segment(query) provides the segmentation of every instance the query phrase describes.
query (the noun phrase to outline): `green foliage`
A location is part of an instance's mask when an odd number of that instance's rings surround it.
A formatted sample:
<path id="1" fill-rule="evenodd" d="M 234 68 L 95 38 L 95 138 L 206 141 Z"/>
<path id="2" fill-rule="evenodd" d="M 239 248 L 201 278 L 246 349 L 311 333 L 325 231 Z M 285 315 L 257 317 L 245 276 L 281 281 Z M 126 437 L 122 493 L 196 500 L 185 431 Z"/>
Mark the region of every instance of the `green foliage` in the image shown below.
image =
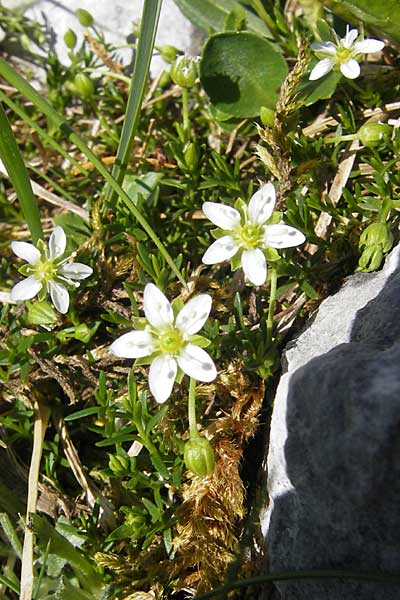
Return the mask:
<path id="1" fill-rule="evenodd" d="M 200 74 L 201 82 L 215 107 L 226 114 L 241 118 L 248 118 L 258 116 L 262 105 L 273 109 L 278 98 L 279 88 L 287 74 L 286 62 L 274 45 L 264 38 L 253 33 L 247 32 L 223 33 L 210 37 L 204 49 L 200 66 Z"/>
<path id="2" fill-rule="evenodd" d="M 55 314 L 49 303 L 33 300 L 23 304 L 0 304 L 0 447 L 14 462 L 1 468 L 0 495 L 2 538 L 0 546 L 0 582 L 10 600 L 18 598 L 21 548 L 24 530 L 18 516 L 25 513 L 26 483 L 20 473 L 28 470 L 32 445 L 32 398 L 47 404 L 52 411 L 42 455 L 40 513 L 31 518 L 36 533 L 34 600 L 111 598 L 126 599 L 142 592 L 164 600 L 209 580 L 210 565 L 222 564 L 217 581 L 222 581 L 236 548 L 238 516 L 244 511 L 238 467 L 247 475 L 248 463 L 242 453 L 253 432 L 265 385 L 271 389 L 279 372 L 281 347 L 322 300 L 355 270 L 375 271 L 398 239 L 400 128 L 370 123 L 371 110 L 381 120 L 398 117 L 398 61 L 394 52 L 390 69 L 377 58 L 371 79 L 365 64 L 360 82 L 339 81 L 335 72 L 314 83 L 307 79 L 310 67 L 304 39 L 329 39 L 332 14 L 319 8 L 305 19 L 291 12 L 289 20 L 276 2 L 218 0 L 179 0 L 178 4 L 210 34 L 203 55 L 200 78 L 180 96 L 166 71 L 142 101 L 157 14 L 142 24 L 141 82 L 133 102 L 133 84 L 118 61 L 118 53 L 89 20 L 85 39 L 79 44 L 73 31 L 67 38 L 71 63 L 67 68 L 55 57 L 41 27 L 0 7 L 3 26 L 9 39 L 41 41 L 47 57 L 36 57 L 45 72 L 47 89 L 38 93 L 8 63 L 0 62 L 0 71 L 8 83 L 0 92 L 15 139 L 29 166 L 29 177 L 56 196 L 56 207 L 41 196 L 38 203 L 46 233 L 56 223 L 66 230 L 72 253 L 95 269 L 92 278 L 76 292 L 68 315 Z M 152 280 L 173 302 L 175 313 L 193 294 L 208 293 L 213 297 L 212 312 L 201 333 L 189 340 L 208 350 L 220 373 L 215 383 L 197 386 L 196 408 L 203 449 L 188 443 L 187 380 L 180 372 L 169 401 L 158 406 L 148 391 L 148 359 L 122 360 L 108 353 L 109 344 L 125 332 L 143 328 L 143 287 Z M 212 226 L 200 211 L 205 200 L 239 207 L 266 181 L 274 178 L 279 204 L 271 222 L 283 221 L 305 233 L 308 242 L 299 248 L 267 249 L 269 279 L 257 289 L 245 283 L 238 258 L 213 266 L 202 265 L 201 257 L 212 242 Z M 13 181 L 0 179 L 0 292 L 5 295 L 19 279 L 20 261 L 10 253 L 11 240 L 28 241 L 27 220 L 13 197 Z M 208 568 L 178 545 L 191 518 L 203 536 L 197 546 L 206 549 Z M 349 145 L 362 132 L 368 133 L 357 151 L 340 195 L 335 188 Z M 205 483 L 186 469 L 208 476 L 212 470 L 208 443 L 214 448 L 215 472 Z M 76 95 L 76 79 L 91 82 L 89 93 Z M 270 311 L 274 269 L 278 278 L 274 310 Z M 162 51 L 171 63 L 179 52 L 168 47 Z M 237 82 L 237 98 L 223 81 Z M 118 182 L 108 172 L 117 161 Z M 177 280 L 177 270 L 189 286 L 184 288 Z M 321 232 L 320 220 L 329 220 L 330 226 Z M 295 58 L 299 39 L 304 53 Z M 227 490 L 226 472 L 235 485 Z M 105 180 L 116 194 L 106 194 Z M 374 2 L 362 9 L 373 14 Z"/>

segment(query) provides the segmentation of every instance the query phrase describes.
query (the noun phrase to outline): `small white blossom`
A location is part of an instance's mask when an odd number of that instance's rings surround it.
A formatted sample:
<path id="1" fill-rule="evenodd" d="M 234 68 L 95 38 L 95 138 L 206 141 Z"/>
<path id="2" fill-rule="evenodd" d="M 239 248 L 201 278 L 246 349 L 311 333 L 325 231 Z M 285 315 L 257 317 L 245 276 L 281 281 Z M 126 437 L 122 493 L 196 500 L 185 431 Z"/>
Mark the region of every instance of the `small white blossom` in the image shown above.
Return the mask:
<path id="1" fill-rule="evenodd" d="M 277 224 L 266 224 L 273 212 L 275 204 L 275 189 L 271 182 L 261 187 L 251 198 L 248 205 L 242 205 L 242 214 L 236 208 L 213 202 L 204 202 L 202 209 L 209 220 L 223 230 L 223 235 L 212 244 L 205 253 L 201 261 L 206 264 L 213 264 L 232 259 L 239 252 L 241 265 L 248 281 L 258 286 L 266 282 L 267 274 L 267 265 L 265 250 L 269 248 L 279 249 L 297 246 L 305 241 L 305 236 L 298 230 L 282 222 Z"/>
<path id="2" fill-rule="evenodd" d="M 126 358 L 139 358 L 150 357 L 149 384 L 150 390 L 158 403 L 164 403 L 169 397 L 179 368 L 190 377 L 203 382 L 209 382 L 215 379 L 217 373 L 215 365 L 207 352 L 197 345 L 198 339 L 197 332 L 202 328 L 210 313 L 212 298 L 206 294 L 199 295 L 191 299 L 180 311 L 175 318 L 172 306 L 163 293 L 154 284 L 150 283 L 145 286 L 143 300 L 144 313 L 147 321 L 144 329 L 131 331 L 121 336 L 111 344 L 109 351 L 116 356 Z"/>
<path id="3" fill-rule="evenodd" d="M 375 53 L 381 51 L 384 46 L 384 42 L 378 39 L 368 38 L 356 41 L 359 36 L 358 29 L 350 29 L 348 25 L 345 38 L 339 39 L 335 31 L 336 44 L 330 41 L 316 42 L 310 45 L 320 60 L 310 72 L 309 80 L 317 80 L 330 72 L 333 68 L 338 67 L 343 75 L 347 78 L 354 79 L 358 77 L 360 73 L 360 67 L 359 62 L 364 54 Z"/>
<path id="4" fill-rule="evenodd" d="M 27 277 L 12 288 L 10 295 L 11 301 L 22 301 L 31 299 L 39 294 L 39 299 L 43 299 L 48 292 L 53 304 L 58 311 L 63 314 L 67 313 L 69 306 L 69 294 L 66 286 L 79 287 L 79 281 L 89 277 L 93 272 L 91 268 L 85 264 L 69 262 L 73 255 L 63 258 L 66 247 L 66 236 L 62 227 L 56 226 L 52 233 L 47 247 L 43 241 L 39 240 L 37 247 L 30 243 L 14 241 L 10 244 L 13 251 L 19 258 L 23 259 L 29 264 L 21 267 L 20 271 Z"/>

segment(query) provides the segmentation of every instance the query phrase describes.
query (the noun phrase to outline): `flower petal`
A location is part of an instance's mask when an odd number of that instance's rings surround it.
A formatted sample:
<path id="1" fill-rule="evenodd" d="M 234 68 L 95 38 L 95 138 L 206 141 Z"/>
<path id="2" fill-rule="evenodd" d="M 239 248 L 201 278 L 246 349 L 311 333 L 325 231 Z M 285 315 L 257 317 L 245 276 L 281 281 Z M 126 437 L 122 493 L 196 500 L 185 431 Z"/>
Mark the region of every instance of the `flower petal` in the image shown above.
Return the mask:
<path id="1" fill-rule="evenodd" d="M 318 54 L 327 54 L 333 56 L 337 53 L 337 49 L 336 45 L 332 42 L 315 42 L 311 44 L 311 49 Z"/>
<path id="2" fill-rule="evenodd" d="M 239 249 L 239 246 L 232 236 L 227 235 L 218 239 L 214 242 L 210 246 L 205 253 L 202 258 L 202 262 L 205 264 L 213 264 L 217 263 L 222 262 L 231 258 L 236 254 Z"/>
<path id="3" fill-rule="evenodd" d="M 11 244 L 11 249 L 18 257 L 23 259 L 29 263 L 34 264 L 40 260 L 41 256 L 40 251 L 36 247 L 29 243 L 25 242 L 21 242 L 13 241 Z"/>
<path id="4" fill-rule="evenodd" d="M 234 230 L 240 223 L 240 213 L 235 208 L 218 203 L 210 202 L 204 202 L 202 206 L 202 210 L 209 220 L 220 228 L 228 230 Z"/>
<path id="5" fill-rule="evenodd" d="M 324 58 L 317 63 L 312 70 L 309 76 L 309 80 L 316 80 L 322 77 L 332 70 L 334 63 L 332 59 L 328 58 Z"/>
<path id="6" fill-rule="evenodd" d="M 150 365 L 149 376 L 149 384 L 150 390 L 155 399 L 159 403 L 163 403 L 168 399 L 172 391 L 177 372 L 177 364 L 175 359 L 168 355 L 164 355 L 155 358 Z"/>
<path id="7" fill-rule="evenodd" d="M 347 61 L 340 64 L 340 70 L 342 73 L 346 78 L 353 79 L 357 78 L 360 74 L 360 66 L 358 62 L 354 59 L 351 59 Z"/>
<path id="8" fill-rule="evenodd" d="M 93 272 L 92 268 L 82 263 L 71 263 L 64 265 L 59 269 L 58 273 L 63 276 L 70 279 L 77 280 L 82 280 L 90 276 Z"/>
<path id="9" fill-rule="evenodd" d="M 253 285 L 259 286 L 266 282 L 267 274 L 267 269 L 266 260 L 263 252 L 258 248 L 256 248 L 251 250 L 243 251 L 241 258 L 241 264 L 246 277 Z"/>
<path id="10" fill-rule="evenodd" d="M 153 284 L 150 283 L 145 286 L 143 300 L 144 311 L 147 319 L 150 324 L 157 329 L 164 328 L 167 326 L 172 324 L 174 319 L 173 311 L 170 303 L 161 290 Z"/>
<path id="11" fill-rule="evenodd" d="M 381 51 L 385 45 L 383 41 L 376 39 L 371 38 L 367 38 L 354 44 L 354 51 L 356 54 L 363 53 L 369 54 L 370 53 L 375 53 Z"/>
<path id="12" fill-rule="evenodd" d="M 268 183 L 261 187 L 251 198 L 248 207 L 248 213 L 250 221 L 255 224 L 263 224 L 271 216 L 275 203 L 275 189 L 272 183 Z"/>
<path id="13" fill-rule="evenodd" d="M 175 323 L 177 328 L 184 334 L 188 336 L 195 334 L 202 328 L 208 317 L 211 309 L 212 299 L 208 294 L 201 294 L 189 300 L 185 306 L 181 310 L 177 316 Z"/>
<path id="14" fill-rule="evenodd" d="M 110 346 L 109 351 L 116 356 L 124 358 L 140 358 L 151 355 L 154 350 L 154 346 L 152 337 L 149 331 L 145 330 L 135 330 L 124 334 L 116 339 Z"/>
<path id="15" fill-rule="evenodd" d="M 217 372 L 214 363 L 206 351 L 195 345 L 190 343 L 185 346 L 182 352 L 177 358 L 178 366 L 189 376 L 197 380 L 205 382 L 209 382 L 215 379 L 217 375 Z"/>
<path id="16" fill-rule="evenodd" d="M 306 239 L 303 233 L 295 228 L 282 223 L 266 226 L 263 240 L 266 246 L 269 246 L 275 248 L 287 248 L 296 246 L 302 244 Z"/>
<path id="17" fill-rule="evenodd" d="M 68 291 L 64 285 L 53 281 L 49 281 L 48 283 L 51 299 L 53 304 L 57 311 L 65 315 L 68 311 L 69 305 L 69 295 Z"/>
<path id="18" fill-rule="evenodd" d="M 342 44 L 345 48 L 350 49 L 353 45 L 359 34 L 358 30 L 356 29 L 351 29 L 350 31 L 348 26 L 347 28 L 347 32 L 345 36 L 341 41 Z"/>
<path id="19" fill-rule="evenodd" d="M 49 255 L 50 259 L 58 258 L 64 254 L 66 246 L 66 236 L 64 231 L 61 226 L 56 226 L 51 235 L 49 241 Z"/>
<path id="20" fill-rule="evenodd" d="M 37 294 L 42 288 L 42 283 L 37 279 L 33 276 L 29 276 L 18 283 L 13 287 L 10 293 L 10 297 L 12 301 L 21 301 L 30 299 L 37 295 Z"/>

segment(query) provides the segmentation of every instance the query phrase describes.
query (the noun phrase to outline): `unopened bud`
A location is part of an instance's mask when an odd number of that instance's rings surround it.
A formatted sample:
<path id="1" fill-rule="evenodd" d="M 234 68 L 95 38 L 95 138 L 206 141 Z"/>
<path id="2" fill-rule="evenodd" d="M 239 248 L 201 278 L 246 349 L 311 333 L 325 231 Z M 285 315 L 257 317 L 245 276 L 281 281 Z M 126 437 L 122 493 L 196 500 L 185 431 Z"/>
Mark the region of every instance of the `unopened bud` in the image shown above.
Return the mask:
<path id="1" fill-rule="evenodd" d="M 159 52 L 162 59 L 167 63 L 172 63 L 177 57 L 180 53 L 180 51 L 175 47 L 171 45 L 166 45 L 162 46 L 156 47 Z"/>
<path id="2" fill-rule="evenodd" d="M 127 474 L 130 465 L 129 458 L 124 456 L 114 455 L 109 456 L 109 467 L 112 471 L 114 475 L 121 477 Z"/>
<path id="3" fill-rule="evenodd" d="M 85 100 L 89 99 L 93 96 L 94 92 L 94 85 L 92 80 L 84 73 L 78 73 L 74 79 L 74 85 L 78 94 Z"/>
<path id="4" fill-rule="evenodd" d="M 393 242 L 393 235 L 391 231 L 389 223 L 372 223 L 364 230 L 360 237 L 360 246 L 381 246 L 382 250 L 386 253 L 392 248 Z"/>
<path id="5" fill-rule="evenodd" d="M 215 465 L 215 458 L 213 449 L 209 441 L 203 437 L 200 436 L 189 439 L 186 443 L 184 449 L 184 459 L 186 467 L 193 473 L 201 477 L 205 477 L 213 473 Z"/>
<path id="6" fill-rule="evenodd" d="M 75 33 L 72 29 L 68 29 L 65 34 L 64 37 L 64 41 L 66 45 L 69 49 L 73 49 L 76 45 L 77 41 L 77 37 Z"/>
<path id="7" fill-rule="evenodd" d="M 81 25 L 85 27 L 90 27 L 93 23 L 94 21 L 93 17 L 89 12 L 84 9 L 80 8 L 79 7 L 76 11 L 76 15 Z"/>
<path id="8" fill-rule="evenodd" d="M 377 122 L 372 122 L 372 121 L 364 124 L 359 130 L 357 135 L 361 142 L 364 146 L 372 148 L 378 146 L 384 139 L 389 137 L 391 133 L 391 128 L 389 125 Z"/>
<path id="9" fill-rule="evenodd" d="M 183 56 L 179 56 L 174 62 L 171 66 L 170 75 L 173 82 L 183 88 L 189 88 L 193 86 L 197 78 L 197 59 L 190 57 Z"/>

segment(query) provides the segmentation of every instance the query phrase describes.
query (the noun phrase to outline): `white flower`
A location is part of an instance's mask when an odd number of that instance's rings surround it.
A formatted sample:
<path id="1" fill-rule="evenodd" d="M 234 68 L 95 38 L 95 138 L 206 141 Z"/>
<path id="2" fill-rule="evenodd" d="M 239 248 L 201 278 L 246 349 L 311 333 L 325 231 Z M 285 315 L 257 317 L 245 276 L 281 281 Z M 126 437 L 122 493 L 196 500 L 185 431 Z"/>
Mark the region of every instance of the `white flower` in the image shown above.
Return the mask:
<path id="1" fill-rule="evenodd" d="M 271 182 L 261 187 L 251 198 L 248 205 L 242 204 L 242 215 L 236 208 L 213 202 L 205 202 L 202 208 L 207 218 L 220 228 L 224 234 L 215 241 L 204 254 L 202 261 L 206 264 L 213 264 L 232 259 L 236 254 L 240 252 L 241 265 L 247 279 L 256 286 L 262 285 L 267 279 L 267 263 L 264 251 L 270 247 L 278 249 L 292 247 L 301 244 L 305 241 L 305 236 L 300 231 L 283 223 L 266 225 L 267 220 L 271 217 L 275 204 L 275 189 Z"/>
<path id="2" fill-rule="evenodd" d="M 17 284 L 11 289 L 10 297 L 12 301 L 18 301 L 29 300 L 39 294 L 39 299 L 44 299 L 45 295 L 49 292 L 53 304 L 58 311 L 63 314 L 67 313 L 69 306 L 69 294 L 66 286 L 79 287 L 79 281 L 89 277 L 93 271 L 89 266 L 81 263 L 68 263 L 73 255 L 63 258 L 66 247 L 66 236 L 62 227 L 56 226 L 52 233 L 47 247 L 43 241 L 39 240 L 37 247 L 27 242 L 12 242 L 11 247 L 14 253 L 20 258 L 24 259 L 29 264 L 24 266 L 19 270 L 28 277 Z"/>
<path id="3" fill-rule="evenodd" d="M 316 80 L 324 76 L 334 68 L 338 66 L 341 72 L 346 78 L 353 79 L 357 78 L 360 73 L 360 67 L 359 62 L 362 58 L 362 54 L 367 54 L 379 52 L 384 46 L 384 42 L 380 40 L 369 38 L 356 41 L 359 36 L 358 29 L 350 29 L 348 25 L 345 37 L 340 40 L 335 32 L 334 33 L 337 43 L 329 42 L 316 42 L 310 45 L 320 59 L 311 72 L 309 79 Z"/>
<path id="4" fill-rule="evenodd" d="M 149 384 L 150 390 L 158 403 L 164 403 L 169 397 L 179 368 L 190 377 L 203 382 L 209 382 L 215 379 L 217 374 L 215 365 L 207 352 L 198 346 L 199 336 L 195 336 L 207 320 L 211 309 L 211 297 L 204 293 L 193 298 L 183 307 L 175 318 L 171 304 L 162 292 L 154 284 L 150 283 L 145 286 L 143 301 L 144 310 L 147 322 L 144 329 L 131 331 L 121 336 L 111 344 L 109 351 L 116 356 L 126 358 L 139 358 L 150 357 Z"/>

